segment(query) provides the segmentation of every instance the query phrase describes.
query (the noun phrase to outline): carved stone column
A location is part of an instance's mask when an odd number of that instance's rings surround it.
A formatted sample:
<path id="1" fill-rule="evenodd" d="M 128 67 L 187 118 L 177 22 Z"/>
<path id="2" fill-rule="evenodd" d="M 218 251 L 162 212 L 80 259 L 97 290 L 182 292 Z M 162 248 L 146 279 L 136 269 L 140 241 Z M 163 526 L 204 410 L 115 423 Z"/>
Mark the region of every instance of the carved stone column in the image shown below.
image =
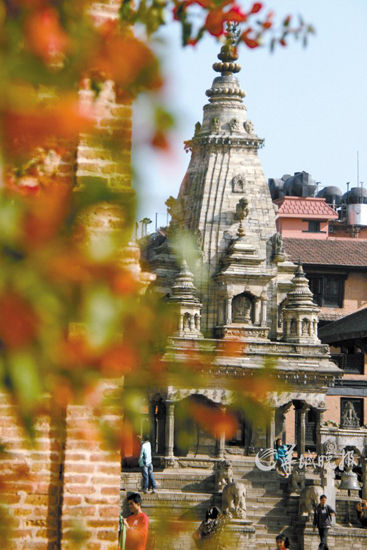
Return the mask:
<path id="1" fill-rule="evenodd" d="M 174 461 L 174 416 L 175 402 L 171 401 L 166 401 L 166 421 L 165 444 L 165 458 L 169 460 Z"/>
<path id="2" fill-rule="evenodd" d="M 225 453 L 225 441 L 226 441 L 225 437 L 225 433 L 221 433 L 217 441 L 217 458 L 222 459 L 224 459 Z"/>
<path id="3" fill-rule="evenodd" d="M 260 321 L 260 325 L 262 326 L 266 326 L 267 322 L 267 298 L 265 293 L 262 293 L 261 296 L 261 306 Z"/>
<path id="4" fill-rule="evenodd" d="M 316 410 L 316 453 L 321 456 L 322 452 L 321 433 L 321 428 L 323 424 L 323 419 L 324 413 L 326 410 L 326 408 L 319 408 L 317 409 Z"/>
<path id="5" fill-rule="evenodd" d="M 226 303 L 226 323 L 227 325 L 232 323 L 232 298 L 227 298 Z"/>
<path id="6" fill-rule="evenodd" d="M 275 409 L 272 408 L 270 411 L 270 415 L 267 426 L 266 431 L 266 447 L 271 450 L 274 446 L 275 438 Z"/>
<path id="7" fill-rule="evenodd" d="M 298 457 L 305 453 L 306 437 L 306 414 L 309 407 L 306 403 L 302 403 L 300 407 L 296 409 L 296 414 L 298 415 L 298 419 L 297 426 L 298 424 L 297 443 L 297 447 Z"/>

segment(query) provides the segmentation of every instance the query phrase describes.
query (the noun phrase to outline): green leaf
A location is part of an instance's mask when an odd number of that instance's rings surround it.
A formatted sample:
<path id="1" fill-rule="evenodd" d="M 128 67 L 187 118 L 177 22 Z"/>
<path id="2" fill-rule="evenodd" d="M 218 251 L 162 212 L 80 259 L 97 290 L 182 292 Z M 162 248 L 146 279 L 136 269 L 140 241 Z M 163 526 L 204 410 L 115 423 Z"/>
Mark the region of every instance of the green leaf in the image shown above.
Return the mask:
<path id="1" fill-rule="evenodd" d="M 10 354 L 8 362 L 8 375 L 19 404 L 24 413 L 31 413 L 34 408 L 39 402 L 42 397 L 43 391 L 43 385 L 41 379 L 41 374 L 38 368 L 35 358 L 31 353 L 21 352 Z"/>

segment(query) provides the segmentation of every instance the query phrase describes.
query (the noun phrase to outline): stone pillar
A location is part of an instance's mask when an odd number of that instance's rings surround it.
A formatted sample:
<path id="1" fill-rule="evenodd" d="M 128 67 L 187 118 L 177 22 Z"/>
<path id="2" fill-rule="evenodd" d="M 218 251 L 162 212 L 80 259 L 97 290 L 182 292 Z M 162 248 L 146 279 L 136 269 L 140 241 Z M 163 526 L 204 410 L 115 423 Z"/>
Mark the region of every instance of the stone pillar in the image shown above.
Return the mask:
<path id="1" fill-rule="evenodd" d="M 262 326 L 266 326 L 267 322 L 267 298 L 262 293 L 261 298 L 261 306 L 260 321 L 260 325 Z"/>
<path id="2" fill-rule="evenodd" d="M 296 413 L 298 416 L 298 424 L 297 443 L 297 447 L 298 457 L 305 453 L 306 427 L 306 414 L 309 407 L 304 402 L 300 407 L 296 409 Z"/>
<path id="3" fill-rule="evenodd" d="M 227 325 L 232 323 L 232 298 L 227 298 L 226 303 L 226 319 L 225 321 Z"/>
<path id="4" fill-rule="evenodd" d="M 365 458 L 362 458 L 362 498 L 367 500 L 367 457 L 363 457 Z"/>
<path id="5" fill-rule="evenodd" d="M 316 418 L 317 416 L 316 425 L 316 453 L 321 456 L 322 452 L 321 433 L 321 428 L 323 424 L 323 419 L 324 413 L 326 410 L 326 408 L 320 408 L 316 409 Z"/>
<path id="6" fill-rule="evenodd" d="M 335 475 L 335 463 L 326 463 L 321 470 L 321 484 L 323 491 L 327 497 L 329 505 L 336 511 L 336 498 Z"/>
<path id="7" fill-rule="evenodd" d="M 280 416 L 281 428 L 280 436 L 283 444 L 286 444 L 286 410 L 283 412 L 282 412 Z"/>
<path id="8" fill-rule="evenodd" d="M 165 454 L 165 458 L 169 459 L 174 460 L 174 416 L 175 402 L 167 400 L 166 403 L 166 426 L 165 441 L 166 445 Z"/>
<path id="9" fill-rule="evenodd" d="M 225 436 L 225 432 L 221 433 L 217 441 L 217 458 L 222 459 L 224 459 L 225 453 L 225 440 L 226 442 Z"/>
<path id="10" fill-rule="evenodd" d="M 271 408 L 273 409 L 270 409 L 270 413 L 268 423 L 266 429 L 266 447 L 269 449 L 273 449 L 275 441 L 275 409 Z"/>

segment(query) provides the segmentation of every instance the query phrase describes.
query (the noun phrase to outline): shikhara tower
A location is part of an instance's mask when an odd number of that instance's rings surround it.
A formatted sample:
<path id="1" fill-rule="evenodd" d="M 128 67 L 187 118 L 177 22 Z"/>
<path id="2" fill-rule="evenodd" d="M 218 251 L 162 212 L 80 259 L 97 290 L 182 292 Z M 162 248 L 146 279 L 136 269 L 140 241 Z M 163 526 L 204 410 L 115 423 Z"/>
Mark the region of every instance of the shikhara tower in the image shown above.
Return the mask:
<path id="1" fill-rule="evenodd" d="M 258 155 L 258 149 L 263 146 L 263 140 L 256 135 L 253 124 L 248 118 L 244 99 L 245 95 L 236 76 L 241 68 L 237 61 L 237 54 L 235 46 L 236 30 L 232 27 L 229 33 L 227 43 L 223 46 L 213 67 L 219 74 L 206 92 L 210 102 L 204 106 L 203 122 L 196 124 L 194 137 L 185 145 L 192 151 L 190 162 L 181 186 L 176 204 L 171 208 L 172 224 L 184 227 L 195 235 L 201 248 L 203 281 L 198 283 L 203 305 L 201 324 L 203 333 L 208 336 L 275 337 L 282 332 L 279 306 L 286 297 L 295 267 L 278 251 L 282 246 L 280 236 L 276 234 L 275 209 Z M 166 258 L 161 257 L 168 270 L 163 270 L 166 281 L 171 279 Z M 162 273 L 162 261 L 159 265 L 157 274 Z"/>
<path id="2" fill-rule="evenodd" d="M 220 348 L 222 339 L 234 339 L 245 343 L 243 352 L 234 357 L 220 357 L 212 370 L 209 388 L 199 390 L 169 387 L 152 397 L 152 404 L 156 408 L 164 404 L 165 429 L 158 429 L 156 447 L 171 460 L 176 449 L 173 408 L 183 399 L 196 393 L 220 406 L 231 404 L 230 379 L 240 377 L 251 378 L 267 359 L 276 358 L 274 377 L 287 382 L 289 391 L 267 396 L 275 414 L 266 432 L 248 435 L 246 419 L 240 418 L 243 429 L 242 450 L 265 445 L 272 446 L 275 435 L 284 434 L 287 413 L 292 408 L 298 429 L 292 434 L 301 452 L 305 447 L 306 411 L 313 411 L 310 417 L 318 427 L 318 434 L 313 446 L 321 448 L 320 429 L 327 388 L 341 372 L 331 361 L 327 346 L 322 346 L 317 336 L 318 308 L 314 303 L 301 267 L 289 261 L 285 255 L 281 236 L 276 231 L 276 212 L 258 156 L 258 150 L 264 141 L 255 134 L 243 101 L 245 95 L 235 75 L 240 71 L 235 48 L 235 29 L 230 28 L 226 45 L 221 48 L 218 62 L 212 66 L 219 73 L 206 93 L 210 102 L 204 106 L 203 122 L 196 124 L 194 137 L 186 145 L 193 152 L 177 198 L 168 200 L 172 220 L 166 236 L 163 232 L 152 235 L 144 253 L 150 268 L 157 275 L 155 289 L 176 306 L 177 325 L 168 354 L 180 356 L 181 350 L 190 348 L 197 349 L 209 343 Z M 181 264 L 173 252 L 171 236 L 181 231 L 189 231 L 195 238 L 201 253 L 198 265 Z M 225 443 L 221 442 L 221 453 L 225 455 Z"/>

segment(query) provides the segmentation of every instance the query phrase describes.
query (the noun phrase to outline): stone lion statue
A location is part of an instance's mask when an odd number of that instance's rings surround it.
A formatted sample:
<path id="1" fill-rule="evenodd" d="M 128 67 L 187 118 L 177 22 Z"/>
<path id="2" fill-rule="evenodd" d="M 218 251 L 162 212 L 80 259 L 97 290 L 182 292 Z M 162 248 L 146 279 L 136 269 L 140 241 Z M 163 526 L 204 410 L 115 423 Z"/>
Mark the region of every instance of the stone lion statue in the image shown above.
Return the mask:
<path id="1" fill-rule="evenodd" d="M 231 518 L 242 519 L 246 519 L 246 487 L 244 483 L 239 481 L 232 481 L 225 486 L 222 493 L 222 510 L 227 516 Z"/>
<path id="2" fill-rule="evenodd" d="M 322 486 L 309 486 L 302 489 L 300 494 L 299 505 L 299 515 L 308 515 L 308 521 L 311 521 L 314 510 L 319 503 L 320 497 L 324 492 Z"/>
<path id="3" fill-rule="evenodd" d="M 227 460 L 222 460 L 217 463 L 215 474 L 215 480 L 216 490 L 219 492 L 223 491 L 225 486 L 233 481 L 233 472 L 231 462 Z"/>
<path id="4" fill-rule="evenodd" d="M 297 466 L 293 468 L 292 469 L 292 470 L 290 478 L 289 477 L 290 492 L 294 492 L 298 494 L 300 494 L 305 487 L 305 475 L 304 471 L 297 467 Z"/>

